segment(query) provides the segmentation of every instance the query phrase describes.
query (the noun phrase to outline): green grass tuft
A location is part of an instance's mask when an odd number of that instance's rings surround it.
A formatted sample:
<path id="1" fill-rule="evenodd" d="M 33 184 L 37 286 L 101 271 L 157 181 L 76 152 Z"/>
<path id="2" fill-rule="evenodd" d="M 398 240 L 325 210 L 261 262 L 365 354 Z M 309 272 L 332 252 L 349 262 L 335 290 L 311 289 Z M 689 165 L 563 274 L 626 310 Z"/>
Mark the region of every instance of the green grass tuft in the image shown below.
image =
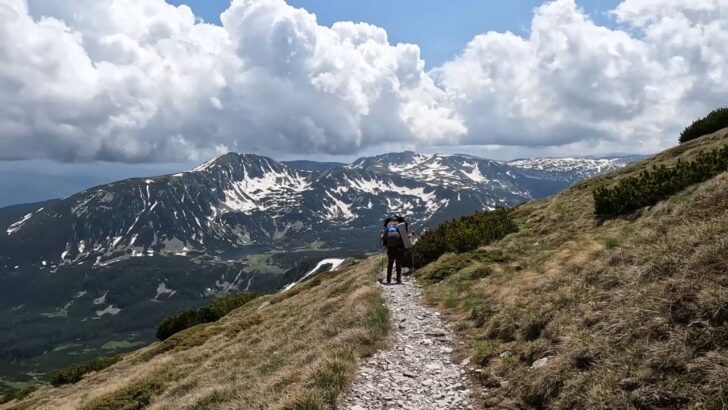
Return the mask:
<path id="1" fill-rule="evenodd" d="M 607 249 L 613 249 L 619 247 L 620 243 L 621 242 L 617 239 L 612 237 L 609 237 L 605 239 L 605 245 Z"/>
<path id="2" fill-rule="evenodd" d="M 365 316 L 366 323 L 366 327 L 370 332 L 374 339 L 379 340 L 386 338 L 389 333 L 390 327 L 390 314 L 382 297 L 378 294 L 371 297 L 367 300 L 367 308 Z"/>
<path id="3" fill-rule="evenodd" d="M 310 392 L 298 399 L 291 405 L 284 408 L 284 410 L 325 410 L 329 408 L 326 401 L 319 392 Z"/>

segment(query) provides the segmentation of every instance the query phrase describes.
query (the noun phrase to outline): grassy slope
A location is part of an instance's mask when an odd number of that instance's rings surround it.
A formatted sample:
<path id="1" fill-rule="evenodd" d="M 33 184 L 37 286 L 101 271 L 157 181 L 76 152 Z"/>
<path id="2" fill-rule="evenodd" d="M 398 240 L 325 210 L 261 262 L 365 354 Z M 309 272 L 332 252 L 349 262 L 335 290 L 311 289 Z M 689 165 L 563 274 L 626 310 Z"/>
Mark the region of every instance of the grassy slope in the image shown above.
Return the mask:
<path id="1" fill-rule="evenodd" d="M 555 197 L 523 205 L 514 212 L 521 231 L 492 246 L 461 255 L 446 255 L 419 272 L 423 280 L 447 273 L 447 280 L 427 285 L 426 298 L 451 313 L 463 338 L 467 339 L 482 385 L 488 388 L 484 403 L 495 408 L 725 408 L 728 404 L 728 172 L 693 187 L 631 217 L 597 223 L 593 217 L 592 190 L 657 163 L 671 163 L 679 157 L 689 158 L 699 151 L 728 143 L 728 129 L 682 145 L 609 175 L 586 181 Z M 530 369 L 534 361 L 549 356 L 546 367 Z"/>
<path id="2" fill-rule="evenodd" d="M 77 384 L 58 388 L 44 388 L 22 402 L 11 402 L 6 407 L 20 409 L 51 409 L 72 408 L 97 409 L 139 408 L 146 405 L 153 409 L 235 408 L 256 409 L 313 409 L 326 408 L 353 377 L 358 359 L 373 352 L 384 338 L 389 328 L 388 313 L 379 292 L 372 286 L 376 262 L 368 260 L 342 272 L 334 272 L 321 275 L 286 293 L 259 298 L 234 311 L 219 322 L 195 327 L 182 332 L 165 341 L 127 355 L 122 361 L 103 371 L 89 375 Z M 270 305 L 260 308 L 267 301 Z"/>

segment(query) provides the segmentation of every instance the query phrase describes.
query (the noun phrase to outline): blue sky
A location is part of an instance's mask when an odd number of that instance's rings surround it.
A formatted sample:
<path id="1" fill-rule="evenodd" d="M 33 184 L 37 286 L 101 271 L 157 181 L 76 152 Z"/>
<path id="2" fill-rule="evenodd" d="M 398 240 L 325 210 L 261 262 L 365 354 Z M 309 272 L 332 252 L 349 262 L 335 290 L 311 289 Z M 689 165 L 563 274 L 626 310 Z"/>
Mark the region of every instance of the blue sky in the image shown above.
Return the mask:
<path id="1" fill-rule="evenodd" d="M 288 0 L 289 4 L 306 9 L 316 15 L 320 24 L 329 26 L 336 21 L 366 22 L 386 29 L 391 43 L 404 42 L 418 44 L 428 68 L 436 67 L 458 54 L 474 36 L 490 31 L 509 31 L 521 35 L 527 35 L 534 9 L 544 2 L 536 0 L 464 0 L 458 1 L 422 0 Z M 174 4 L 185 4 L 191 7 L 197 16 L 211 23 L 220 24 L 219 16 L 229 5 L 229 0 L 170 0 Z M 608 12 L 620 2 L 616 0 L 577 0 L 578 4 L 598 23 L 609 26 L 614 22 Z"/>

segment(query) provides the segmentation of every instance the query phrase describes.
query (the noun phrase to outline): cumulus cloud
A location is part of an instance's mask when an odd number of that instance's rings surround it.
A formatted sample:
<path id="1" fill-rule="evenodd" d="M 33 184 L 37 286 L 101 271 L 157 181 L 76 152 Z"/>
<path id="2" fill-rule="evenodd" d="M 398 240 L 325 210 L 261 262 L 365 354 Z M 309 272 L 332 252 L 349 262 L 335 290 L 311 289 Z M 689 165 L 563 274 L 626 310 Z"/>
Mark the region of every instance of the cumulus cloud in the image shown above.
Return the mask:
<path id="1" fill-rule="evenodd" d="M 284 0 L 234 0 L 222 16 L 222 27 L 201 22 L 187 6 L 175 7 L 161 0 L 0 0 L 0 159 L 49 158 L 62 161 L 105 160 L 132 162 L 167 160 L 200 160 L 227 150 L 276 154 L 352 154 L 384 144 L 431 145 L 472 145 L 550 146 L 651 151 L 670 145 L 686 122 L 725 102 L 728 47 L 728 0 L 624 0 L 613 12 L 618 28 L 599 27 L 571 0 L 555 0 L 536 9 L 528 36 L 492 32 L 476 36 L 455 59 L 427 72 L 418 45 L 390 43 L 385 30 L 365 23 L 337 22 L 329 28 L 318 24 L 314 15 L 286 4 Z"/>
<path id="2" fill-rule="evenodd" d="M 625 0 L 613 12 L 620 24 L 619 30 L 598 26 L 571 0 L 557 0 L 543 5 L 535 10 L 529 37 L 524 38 L 508 33 L 492 32 L 475 37 L 460 56 L 435 70 L 441 87 L 447 91 L 455 105 L 455 111 L 461 114 L 469 131 L 461 140 L 471 144 L 523 145 L 527 146 L 573 144 L 584 147 L 602 145 L 613 149 L 651 151 L 673 145 L 679 130 L 697 116 L 727 101 L 726 71 L 728 67 L 728 1 Z"/>
<path id="3" fill-rule="evenodd" d="M 318 25 L 313 14 L 289 6 L 282 0 L 235 0 L 222 16 L 222 27 L 201 23 L 186 6 L 174 7 L 161 0 L 56 0 L 0 0 L 0 157 L 4 159 L 48 157 L 61 160 L 93 159 L 135 161 L 200 159 L 224 150 L 300 152 L 352 153 L 365 146 L 392 139 L 426 140 L 465 133 L 459 119 L 443 102 L 445 95 L 426 75 L 417 45 L 389 44 L 385 30 L 366 24 L 338 23 L 329 28 Z"/>

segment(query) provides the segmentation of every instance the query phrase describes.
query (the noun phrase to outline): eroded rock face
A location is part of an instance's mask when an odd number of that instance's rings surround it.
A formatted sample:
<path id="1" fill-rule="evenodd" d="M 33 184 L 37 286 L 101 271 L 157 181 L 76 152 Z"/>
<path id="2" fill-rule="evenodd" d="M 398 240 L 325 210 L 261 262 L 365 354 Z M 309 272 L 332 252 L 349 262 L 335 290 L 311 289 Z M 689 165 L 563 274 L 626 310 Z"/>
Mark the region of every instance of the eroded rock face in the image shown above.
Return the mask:
<path id="1" fill-rule="evenodd" d="M 403 285 L 382 286 L 391 315 L 392 331 L 388 347 L 362 363 L 350 393 L 342 401 L 342 408 L 354 410 L 387 409 L 472 409 L 469 385 L 465 369 L 454 361 L 452 354 L 454 345 L 452 332 L 444 325 L 437 312 L 420 304 L 420 290 L 413 281 L 405 280 Z"/>

